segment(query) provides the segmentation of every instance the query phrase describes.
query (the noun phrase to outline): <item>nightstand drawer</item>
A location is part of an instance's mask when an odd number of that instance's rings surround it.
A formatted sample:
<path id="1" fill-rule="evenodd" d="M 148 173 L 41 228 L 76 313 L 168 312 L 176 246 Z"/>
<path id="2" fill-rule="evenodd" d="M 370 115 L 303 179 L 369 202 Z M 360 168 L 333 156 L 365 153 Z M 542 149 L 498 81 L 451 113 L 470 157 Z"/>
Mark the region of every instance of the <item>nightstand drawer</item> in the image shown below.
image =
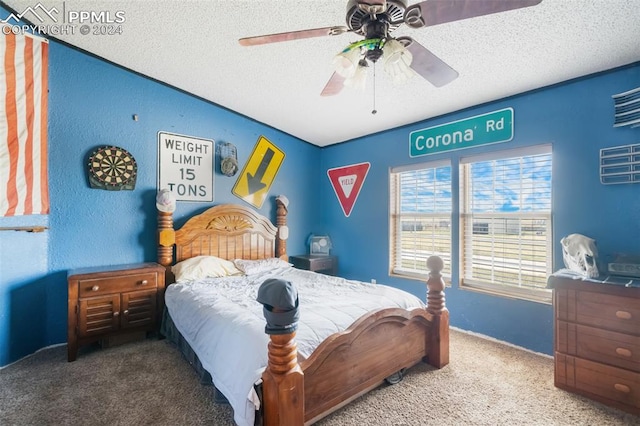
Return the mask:
<path id="1" fill-rule="evenodd" d="M 122 304 L 121 323 L 123 328 L 144 326 L 151 325 L 157 316 L 156 293 L 155 289 L 151 290 L 130 292 L 122 294 Z"/>
<path id="2" fill-rule="evenodd" d="M 295 256 L 290 256 L 289 259 L 290 263 L 296 268 L 318 272 L 324 272 L 333 275 L 337 275 L 337 267 L 338 260 L 336 256 L 328 255 L 297 255 Z"/>
<path id="3" fill-rule="evenodd" d="M 313 261 L 313 266 L 315 270 L 324 270 L 333 268 L 334 262 L 333 258 L 328 257 L 327 258 L 317 259 Z"/>
<path id="4" fill-rule="evenodd" d="M 79 301 L 79 315 L 87 320 L 78 324 L 78 333 L 79 337 L 84 337 L 102 334 L 117 330 L 119 322 L 120 302 L 120 295 L 116 294 L 101 297 L 89 298 Z"/>
<path id="5" fill-rule="evenodd" d="M 141 274 L 122 276 L 113 276 L 91 279 L 86 279 L 78 281 L 78 285 L 79 297 L 90 297 L 99 296 L 107 294 L 118 293 L 125 291 L 131 291 L 153 289 L 157 287 L 157 273 L 141 273 Z"/>

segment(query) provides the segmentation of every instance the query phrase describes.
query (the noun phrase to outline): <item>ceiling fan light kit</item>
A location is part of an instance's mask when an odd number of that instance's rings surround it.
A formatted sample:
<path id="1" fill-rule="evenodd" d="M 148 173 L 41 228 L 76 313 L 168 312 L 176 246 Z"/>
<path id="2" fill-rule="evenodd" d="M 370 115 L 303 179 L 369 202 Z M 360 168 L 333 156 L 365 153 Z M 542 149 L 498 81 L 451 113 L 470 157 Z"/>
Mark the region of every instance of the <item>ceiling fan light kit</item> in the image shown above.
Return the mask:
<path id="1" fill-rule="evenodd" d="M 335 36 L 347 33 L 356 33 L 365 39 L 349 45 L 332 60 L 335 71 L 322 91 L 321 96 L 330 96 L 338 94 L 343 86 L 365 88 L 366 72 L 370 62 L 374 64 L 381 58 L 386 72 L 395 83 L 401 83 L 418 74 L 436 87 L 441 87 L 458 78 L 458 72 L 411 37 L 405 36 L 394 38 L 389 35 L 403 24 L 410 28 L 415 29 L 538 5 L 543 0 L 427 0 L 407 6 L 405 0 L 349 0 L 347 3 L 346 26 L 336 26 L 243 38 L 239 40 L 241 45 L 250 46 L 323 36 Z"/>
<path id="2" fill-rule="evenodd" d="M 412 56 L 402 43 L 392 38 L 386 39 L 375 38 L 363 40 L 350 45 L 334 57 L 333 63 L 336 73 L 345 78 L 343 85 L 364 90 L 366 83 L 366 74 L 370 61 L 375 64 L 381 57 L 385 71 L 391 76 L 394 83 L 401 83 L 409 79 L 415 74 L 411 69 Z"/>

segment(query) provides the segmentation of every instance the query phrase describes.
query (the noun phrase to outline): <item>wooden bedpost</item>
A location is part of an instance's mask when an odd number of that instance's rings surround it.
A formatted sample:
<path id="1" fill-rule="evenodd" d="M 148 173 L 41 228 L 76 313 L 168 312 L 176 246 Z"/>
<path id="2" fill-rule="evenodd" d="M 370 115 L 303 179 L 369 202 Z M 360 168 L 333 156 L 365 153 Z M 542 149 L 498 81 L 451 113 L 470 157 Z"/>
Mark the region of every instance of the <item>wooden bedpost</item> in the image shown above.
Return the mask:
<path id="1" fill-rule="evenodd" d="M 158 211 L 158 246 L 157 255 L 158 263 L 168 268 L 173 263 L 173 246 L 175 242 L 175 232 L 173 228 L 173 221 L 172 212 L 166 212 Z"/>
<path id="2" fill-rule="evenodd" d="M 428 291 L 427 294 L 427 311 L 434 315 L 434 326 L 428 342 L 428 363 L 437 368 L 441 368 L 449 363 L 449 313 L 445 303 L 445 296 L 444 292 L 445 284 L 441 274 L 444 264 L 443 260 L 438 256 L 430 256 L 427 260 L 427 266 L 430 270 L 427 282 Z"/>
<path id="3" fill-rule="evenodd" d="M 304 424 L 304 381 L 302 369 L 297 361 L 297 346 L 294 339 L 295 332 L 288 334 L 270 335 L 270 342 L 268 346 L 268 365 L 262 376 L 263 384 L 264 426 L 300 426 Z"/>
<path id="4" fill-rule="evenodd" d="M 176 199 L 174 194 L 168 189 L 161 189 L 156 195 L 156 206 L 158 213 L 158 242 L 157 259 L 158 263 L 164 266 L 166 270 L 165 278 L 171 278 L 171 280 L 164 281 L 168 284 L 173 282 L 173 277 L 169 277 L 170 272 L 170 268 L 173 262 L 173 252 L 175 241 L 175 231 L 173 227 L 173 213 L 176 207 Z"/>
<path id="5" fill-rule="evenodd" d="M 278 231 L 276 235 L 276 257 L 288 261 L 286 241 L 288 237 L 287 215 L 288 211 L 288 199 L 283 195 L 276 197 L 276 224 Z"/>
<path id="6" fill-rule="evenodd" d="M 278 279 L 266 279 L 258 290 L 257 300 L 264 305 L 264 315 L 267 323 L 264 331 L 271 336 L 268 346 L 268 364 L 262 375 L 264 418 L 264 426 L 302 426 L 304 422 L 305 409 L 304 404 L 304 375 L 297 359 L 297 346 L 294 339 L 296 334 L 298 317 L 298 300 L 297 291 L 291 282 Z"/>
<path id="7" fill-rule="evenodd" d="M 173 263 L 173 252 L 175 241 L 175 232 L 173 226 L 173 219 L 172 212 L 168 212 L 158 211 L 158 238 L 157 261 L 160 264 L 165 267 L 165 283 L 169 284 L 175 281 L 174 275 L 171 271 L 171 266 Z"/>

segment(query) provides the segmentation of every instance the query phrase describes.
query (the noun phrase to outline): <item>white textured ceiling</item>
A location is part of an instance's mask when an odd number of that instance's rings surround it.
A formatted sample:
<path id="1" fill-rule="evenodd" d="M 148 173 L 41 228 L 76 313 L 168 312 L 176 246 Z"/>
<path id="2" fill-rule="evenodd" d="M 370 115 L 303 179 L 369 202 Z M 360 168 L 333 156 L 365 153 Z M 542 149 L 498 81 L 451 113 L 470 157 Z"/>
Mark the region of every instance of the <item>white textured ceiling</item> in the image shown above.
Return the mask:
<path id="1" fill-rule="evenodd" d="M 346 87 L 334 97 L 321 97 L 320 93 L 332 73 L 332 57 L 350 43 L 362 38 L 353 34 L 299 40 L 252 47 L 241 47 L 237 40 L 242 37 L 322 27 L 345 25 L 346 0 L 307 1 L 303 0 L 199 1 L 172 0 L 138 1 L 96 0 L 9 0 L 0 3 L 19 13 L 38 4 L 67 11 L 123 12 L 122 34 L 108 36 L 84 35 L 76 28 L 75 34 L 51 36 L 120 65 L 215 103 L 319 146 L 326 146 L 593 73 L 640 61 L 640 3 L 636 0 L 544 0 L 536 6 L 418 29 L 401 26 L 393 36 L 408 35 L 429 49 L 459 73 L 459 78 L 439 89 L 417 76 L 401 86 L 393 85 L 378 65 L 375 90 L 376 115 L 372 114 L 374 95 L 371 78 L 364 93 Z M 23 19 L 38 23 L 37 18 L 27 12 Z M 44 15 L 45 23 L 55 23 Z"/>

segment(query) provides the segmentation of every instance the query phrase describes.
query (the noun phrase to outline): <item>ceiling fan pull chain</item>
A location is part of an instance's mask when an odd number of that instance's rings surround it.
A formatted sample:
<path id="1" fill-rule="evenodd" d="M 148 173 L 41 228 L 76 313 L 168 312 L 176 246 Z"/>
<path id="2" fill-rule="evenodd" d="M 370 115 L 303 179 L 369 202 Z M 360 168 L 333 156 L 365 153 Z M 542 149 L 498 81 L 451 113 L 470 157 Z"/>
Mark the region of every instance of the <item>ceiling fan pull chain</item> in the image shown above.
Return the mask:
<path id="1" fill-rule="evenodd" d="M 375 104 L 376 98 L 376 91 L 375 93 L 376 87 L 376 64 L 374 61 L 373 68 L 373 106 L 372 115 L 374 115 L 377 113 L 376 106 L 376 102 Z"/>

